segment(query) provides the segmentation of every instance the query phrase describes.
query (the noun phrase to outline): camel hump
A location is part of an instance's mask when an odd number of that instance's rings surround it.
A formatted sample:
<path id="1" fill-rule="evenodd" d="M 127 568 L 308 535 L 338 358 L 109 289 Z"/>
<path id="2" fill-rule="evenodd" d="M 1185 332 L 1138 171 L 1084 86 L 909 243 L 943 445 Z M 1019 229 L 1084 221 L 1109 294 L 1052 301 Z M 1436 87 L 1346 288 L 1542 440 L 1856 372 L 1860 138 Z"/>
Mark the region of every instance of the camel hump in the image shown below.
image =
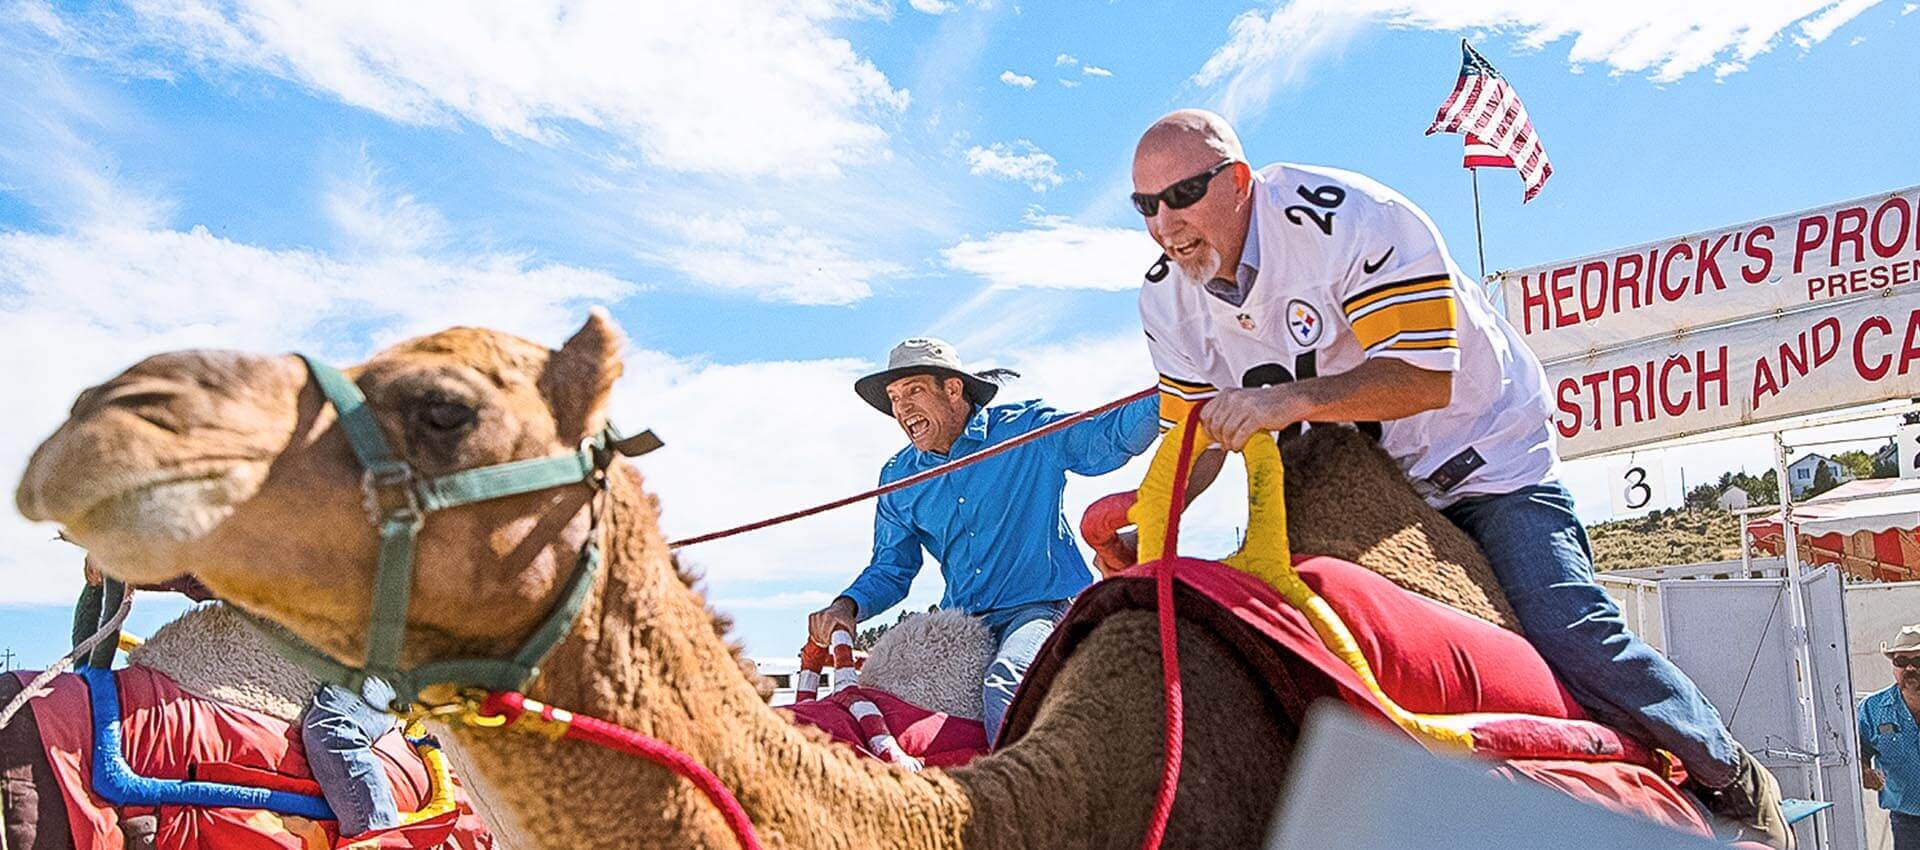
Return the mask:
<path id="1" fill-rule="evenodd" d="M 982 620 L 956 610 L 938 610 L 908 615 L 882 635 L 869 654 L 861 673 L 863 686 L 882 690 L 920 707 L 967 719 L 980 720 L 984 717 L 982 681 L 996 649 L 990 631 Z"/>
<path id="2" fill-rule="evenodd" d="M 1484 555 L 1470 537 L 1416 494 L 1397 464 L 1371 437 L 1351 427 L 1315 427 L 1281 446 L 1285 465 L 1289 539 L 1296 555 L 1324 555 L 1355 563 L 1383 576 L 1402 587 L 1512 631 L 1518 631 L 1518 621 Z"/>

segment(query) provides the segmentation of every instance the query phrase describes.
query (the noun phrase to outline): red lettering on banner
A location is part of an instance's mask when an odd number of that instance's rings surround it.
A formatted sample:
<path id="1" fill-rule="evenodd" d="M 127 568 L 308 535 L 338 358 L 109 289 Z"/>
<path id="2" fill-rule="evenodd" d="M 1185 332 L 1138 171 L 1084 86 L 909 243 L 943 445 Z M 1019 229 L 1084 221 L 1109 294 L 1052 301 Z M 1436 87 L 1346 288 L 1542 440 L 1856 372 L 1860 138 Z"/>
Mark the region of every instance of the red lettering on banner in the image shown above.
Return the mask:
<path id="1" fill-rule="evenodd" d="M 1780 388 L 1774 379 L 1768 358 L 1762 357 L 1756 361 L 1750 404 L 1752 409 L 1757 410 L 1761 399 L 1765 396 L 1778 394 Z"/>
<path id="2" fill-rule="evenodd" d="M 1638 254 L 1626 254 L 1615 258 L 1613 269 L 1613 288 L 1612 307 L 1615 313 L 1622 312 L 1621 293 L 1625 291 L 1630 298 L 1632 309 L 1639 309 L 1642 305 L 1639 288 L 1641 274 L 1645 266 Z"/>
<path id="3" fill-rule="evenodd" d="M 1675 259 L 1684 253 L 1686 258 L 1691 259 L 1693 254 L 1693 247 L 1688 243 L 1681 242 L 1670 249 L 1667 255 L 1660 265 L 1659 288 L 1661 296 L 1668 301 L 1675 301 L 1684 296 L 1691 279 L 1691 275 L 1682 275 L 1677 285 L 1670 286 L 1671 278 L 1671 268 Z"/>
<path id="4" fill-rule="evenodd" d="M 1531 334 L 1535 332 L 1534 319 L 1534 310 L 1538 309 L 1540 317 L 1539 330 L 1544 331 L 1552 328 L 1551 317 L 1548 311 L 1548 299 L 1545 275 L 1541 275 L 1537 280 L 1538 289 L 1531 285 L 1537 281 L 1532 275 L 1523 275 L 1520 282 L 1521 286 L 1523 304 L 1522 311 L 1523 315 L 1524 333 Z"/>
<path id="5" fill-rule="evenodd" d="M 1574 296 L 1573 288 L 1562 284 L 1564 278 L 1572 275 L 1575 269 L 1570 266 L 1554 270 L 1550 276 L 1550 284 L 1554 307 L 1554 327 L 1563 327 L 1577 323 L 1579 318 L 1577 313 L 1567 313 L 1565 301 Z"/>
<path id="6" fill-rule="evenodd" d="M 1798 223 L 1795 250 L 1792 271 L 1797 274 L 1803 271 L 1805 258 L 1810 251 L 1820 246 L 1825 241 L 1829 228 L 1826 219 L 1820 216 L 1811 216 L 1803 219 Z"/>
<path id="7" fill-rule="evenodd" d="M 1899 362 L 1898 374 L 1902 376 L 1909 374 L 1912 365 L 1916 360 L 1920 360 L 1920 309 L 1910 312 Z"/>
<path id="8" fill-rule="evenodd" d="M 1911 207 L 1904 198 L 1893 197 L 1882 203 L 1876 210 L 1873 217 L 1870 230 L 1872 247 L 1876 256 L 1882 259 L 1889 259 L 1896 255 L 1906 244 L 1911 213 Z M 1891 211 L 1898 211 L 1897 225 L 1893 229 L 1893 241 L 1886 243 L 1881 242 L 1881 236 L 1885 231 L 1886 216 Z"/>
<path id="9" fill-rule="evenodd" d="M 1691 393 L 1685 389 L 1677 402 L 1671 400 L 1667 392 L 1674 384 L 1670 373 L 1677 368 L 1684 373 L 1691 373 L 1691 366 L 1685 357 L 1676 354 L 1669 357 L 1661 367 L 1659 374 L 1659 399 L 1662 409 L 1670 416 L 1679 416 L 1685 414 L 1690 403 Z"/>
<path id="10" fill-rule="evenodd" d="M 1663 414 L 1669 417 L 1685 415 L 1689 410 L 1706 411 L 1710 405 L 1714 389 L 1718 389 L 1718 405 L 1727 406 L 1727 348 L 1723 345 L 1714 350 L 1714 366 L 1710 367 L 1707 350 L 1671 355 L 1663 362 L 1646 361 L 1559 379 L 1555 388 L 1555 428 L 1562 438 L 1572 439 L 1584 431 L 1599 431 L 1656 421 Z"/>
<path id="11" fill-rule="evenodd" d="M 1840 319 L 1830 316 L 1820 321 L 1811 330 L 1813 353 L 1812 368 L 1818 368 L 1831 360 L 1839 350 L 1842 334 Z M 1824 342 L 1823 337 L 1830 337 Z"/>
<path id="12" fill-rule="evenodd" d="M 1879 360 L 1877 366 L 1868 366 L 1864 347 L 1868 339 L 1867 330 L 1878 327 L 1882 336 L 1891 336 L 1893 332 L 1892 324 L 1885 316 L 1872 316 L 1862 322 L 1856 334 L 1852 347 L 1854 367 L 1859 375 L 1867 381 L 1874 382 L 1881 380 L 1892 366 L 1892 354 L 1885 354 Z"/>
<path id="13" fill-rule="evenodd" d="M 1590 322 L 1599 318 L 1606 312 L 1608 294 L 1607 289 L 1607 278 L 1608 264 L 1603 261 L 1594 261 L 1585 264 L 1580 268 L 1579 277 L 1580 304 L 1584 319 Z M 1596 273 L 1598 277 L 1597 282 L 1590 282 Z"/>
<path id="14" fill-rule="evenodd" d="M 1569 401 L 1569 393 L 1577 395 L 1580 390 L 1580 382 L 1570 376 L 1562 379 L 1556 387 L 1557 406 L 1560 412 L 1569 415 L 1570 419 L 1555 418 L 1555 427 L 1561 439 L 1570 439 L 1578 435 L 1582 426 L 1582 410 L 1577 401 Z"/>
<path id="15" fill-rule="evenodd" d="M 1771 225 L 1762 225 L 1757 227 L 1748 235 L 1744 251 L 1747 257 L 1759 263 L 1757 268 L 1743 265 L 1741 269 L 1742 278 L 1749 284 L 1765 283 L 1770 275 L 1773 263 L 1773 253 L 1768 243 L 1776 236 L 1775 232 Z"/>
<path id="16" fill-rule="evenodd" d="M 1864 234 L 1868 219 L 1867 210 L 1863 207 L 1853 207 L 1838 211 L 1834 216 L 1833 236 L 1830 247 L 1830 264 L 1836 266 L 1843 262 L 1841 256 L 1842 246 L 1850 243 L 1854 248 L 1852 262 L 1860 262 L 1864 260 L 1866 248 Z"/>
<path id="17" fill-rule="evenodd" d="M 1700 244 L 1700 251 L 1697 261 L 1695 279 L 1696 293 L 1703 293 L 1709 276 L 1712 278 L 1715 290 L 1726 290 L 1726 283 L 1718 265 L 1717 254 L 1734 237 L 1730 235 L 1723 235 L 1709 246 L 1708 240 L 1703 239 Z"/>
<path id="18" fill-rule="evenodd" d="M 1618 425 L 1628 420 L 1624 410 L 1631 404 L 1633 411 L 1632 421 L 1637 423 L 1645 420 L 1639 395 L 1642 382 L 1639 364 L 1615 367 L 1611 372 L 1614 403 L 1614 423 Z"/>

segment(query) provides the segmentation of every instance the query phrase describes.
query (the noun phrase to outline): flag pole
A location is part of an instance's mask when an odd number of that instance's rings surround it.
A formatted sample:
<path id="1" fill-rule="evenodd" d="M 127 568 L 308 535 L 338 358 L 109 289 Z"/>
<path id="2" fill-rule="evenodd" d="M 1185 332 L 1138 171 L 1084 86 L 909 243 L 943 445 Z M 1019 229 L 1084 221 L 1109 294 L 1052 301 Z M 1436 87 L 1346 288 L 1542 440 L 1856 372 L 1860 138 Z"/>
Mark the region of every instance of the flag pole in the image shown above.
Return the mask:
<path id="1" fill-rule="evenodd" d="M 1478 170 L 1477 166 L 1469 168 L 1472 177 L 1476 232 L 1476 243 L 1479 265 L 1479 277 L 1482 285 L 1486 285 L 1486 278 L 1481 216 L 1480 197 L 1477 178 Z"/>

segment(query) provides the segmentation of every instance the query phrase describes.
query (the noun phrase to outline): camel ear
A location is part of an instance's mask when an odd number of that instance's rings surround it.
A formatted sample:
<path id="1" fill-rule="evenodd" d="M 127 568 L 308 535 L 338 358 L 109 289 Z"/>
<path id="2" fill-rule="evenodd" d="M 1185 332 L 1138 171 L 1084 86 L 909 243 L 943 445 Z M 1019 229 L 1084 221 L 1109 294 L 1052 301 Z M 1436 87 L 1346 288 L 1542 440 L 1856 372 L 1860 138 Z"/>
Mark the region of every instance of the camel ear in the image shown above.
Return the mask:
<path id="1" fill-rule="evenodd" d="M 606 425 L 608 402 L 613 385 L 623 372 L 621 355 L 625 342 L 625 334 L 602 307 L 594 307 L 582 327 L 550 358 L 540 381 L 541 387 L 551 402 L 559 439 L 572 444 L 597 432 Z"/>

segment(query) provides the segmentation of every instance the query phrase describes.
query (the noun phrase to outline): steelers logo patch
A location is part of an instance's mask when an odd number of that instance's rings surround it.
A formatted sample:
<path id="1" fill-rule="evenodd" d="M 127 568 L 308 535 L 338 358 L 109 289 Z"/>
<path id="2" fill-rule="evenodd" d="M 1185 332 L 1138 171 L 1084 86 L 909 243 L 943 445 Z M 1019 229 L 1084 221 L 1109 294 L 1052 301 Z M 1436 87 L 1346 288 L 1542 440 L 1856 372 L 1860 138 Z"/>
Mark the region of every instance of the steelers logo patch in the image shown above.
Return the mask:
<path id="1" fill-rule="evenodd" d="M 1323 320 L 1318 310 L 1311 305 L 1299 299 L 1293 299 L 1288 302 L 1286 309 L 1286 323 L 1290 334 L 1295 342 L 1302 347 L 1312 347 L 1323 337 Z"/>

